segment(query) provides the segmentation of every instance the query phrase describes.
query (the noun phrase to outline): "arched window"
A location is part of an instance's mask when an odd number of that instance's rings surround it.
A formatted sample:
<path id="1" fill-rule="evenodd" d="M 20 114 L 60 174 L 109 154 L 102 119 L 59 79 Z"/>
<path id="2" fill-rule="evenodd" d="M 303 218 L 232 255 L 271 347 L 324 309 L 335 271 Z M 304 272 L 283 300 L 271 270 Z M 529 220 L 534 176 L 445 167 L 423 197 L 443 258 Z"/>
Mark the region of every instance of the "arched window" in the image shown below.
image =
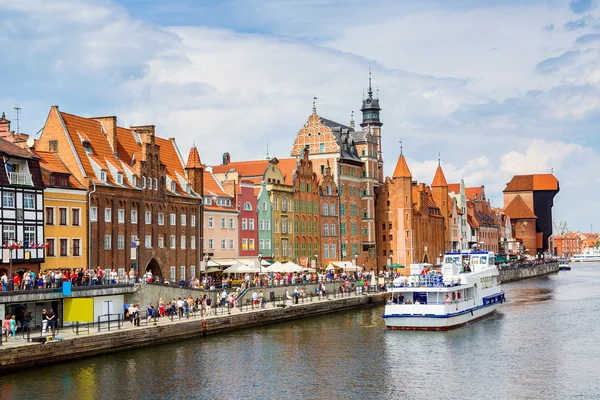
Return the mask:
<path id="1" fill-rule="evenodd" d="M 249 202 L 245 202 L 244 205 L 244 210 L 247 211 L 252 211 L 252 206 Z"/>

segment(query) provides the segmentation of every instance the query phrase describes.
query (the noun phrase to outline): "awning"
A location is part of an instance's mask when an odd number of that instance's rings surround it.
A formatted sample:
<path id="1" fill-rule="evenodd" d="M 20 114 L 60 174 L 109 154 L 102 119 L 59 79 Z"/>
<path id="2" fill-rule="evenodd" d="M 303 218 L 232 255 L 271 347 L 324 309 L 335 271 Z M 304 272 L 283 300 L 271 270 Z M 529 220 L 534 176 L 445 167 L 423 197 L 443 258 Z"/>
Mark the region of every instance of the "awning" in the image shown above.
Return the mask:
<path id="1" fill-rule="evenodd" d="M 393 264 L 388 265 L 385 267 L 391 269 L 400 268 L 405 268 L 405 266 L 397 263 L 393 263 Z"/>
<path id="2" fill-rule="evenodd" d="M 217 267 L 210 267 L 210 269 L 209 267 L 207 271 L 206 269 L 206 273 L 210 273 L 221 272 L 221 269 Z"/>

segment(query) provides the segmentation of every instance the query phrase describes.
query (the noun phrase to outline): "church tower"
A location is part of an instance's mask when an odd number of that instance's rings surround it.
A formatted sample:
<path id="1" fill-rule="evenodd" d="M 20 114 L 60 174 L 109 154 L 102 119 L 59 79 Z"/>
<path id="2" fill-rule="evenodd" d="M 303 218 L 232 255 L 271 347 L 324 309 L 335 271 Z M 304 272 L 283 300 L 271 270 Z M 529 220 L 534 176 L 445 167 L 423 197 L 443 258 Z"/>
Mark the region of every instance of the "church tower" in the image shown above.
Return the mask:
<path id="1" fill-rule="evenodd" d="M 371 79 L 371 72 L 369 69 L 369 80 L 367 98 L 363 99 L 361 108 L 362 116 L 362 122 L 360 125 L 363 129 L 367 131 L 377 139 L 377 154 L 379 174 L 379 181 L 383 183 L 383 165 L 381 141 L 381 126 L 383 125 L 380 119 L 380 113 L 381 109 L 379 105 L 378 93 L 374 98 L 373 93 Z"/>

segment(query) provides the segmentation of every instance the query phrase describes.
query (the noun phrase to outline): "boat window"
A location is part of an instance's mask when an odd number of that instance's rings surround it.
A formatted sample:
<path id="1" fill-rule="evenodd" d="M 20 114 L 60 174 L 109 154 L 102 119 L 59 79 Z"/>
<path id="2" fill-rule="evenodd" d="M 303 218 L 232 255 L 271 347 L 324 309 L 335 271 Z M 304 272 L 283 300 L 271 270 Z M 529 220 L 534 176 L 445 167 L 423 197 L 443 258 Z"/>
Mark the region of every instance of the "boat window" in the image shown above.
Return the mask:
<path id="1" fill-rule="evenodd" d="M 471 259 L 471 264 L 475 265 L 479 264 L 479 256 L 473 256 Z"/>
<path id="2" fill-rule="evenodd" d="M 496 260 L 495 257 L 490 257 L 490 261 L 489 263 L 490 265 L 494 265 L 496 264 Z"/>
<path id="3" fill-rule="evenodd" d="M 459 256 L 446 256 L 445 259 L 445 263 L 459 264 L 461 263 L 461 257 Z"/>
<path id="4" fill-rule="evenodd" d="M 487 264 L 487 256 L 481 256 L 481 264 Z"/>

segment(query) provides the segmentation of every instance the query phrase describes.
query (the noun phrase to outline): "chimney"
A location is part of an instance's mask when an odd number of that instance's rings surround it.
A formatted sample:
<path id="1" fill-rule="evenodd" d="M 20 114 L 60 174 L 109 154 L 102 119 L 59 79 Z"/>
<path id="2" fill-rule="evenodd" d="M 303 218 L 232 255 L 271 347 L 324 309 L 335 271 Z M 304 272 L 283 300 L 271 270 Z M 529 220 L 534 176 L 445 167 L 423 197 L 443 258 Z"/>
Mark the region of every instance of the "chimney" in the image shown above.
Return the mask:
<path id="1" fill-rule="evenodd" d="M 140 138 L 143 144 L 144 143 L 152 143 L 154 142 L 155 130 L 155 126 L 153 125 L 145 125 L 141 126 L 131 126 L 130 129 L 136 132 Z"/>
<path id="2" fill-rule="evenodd" d="M 104 117 L 93 118 L 101 124 L 103 131 L 107 138 L 115 156 L 117 155 L 117 120 L 116 116 L 108 116 Z"/>
<path id="3" fill-rule="evenodd" d="M 5 114 L 3 111 L 1 118 L 0 116 L 0 137 L 1 137 L 7 140 L 12 141 L 12 133 L 10 130 L 10 120 L 6 119 Z"/>

